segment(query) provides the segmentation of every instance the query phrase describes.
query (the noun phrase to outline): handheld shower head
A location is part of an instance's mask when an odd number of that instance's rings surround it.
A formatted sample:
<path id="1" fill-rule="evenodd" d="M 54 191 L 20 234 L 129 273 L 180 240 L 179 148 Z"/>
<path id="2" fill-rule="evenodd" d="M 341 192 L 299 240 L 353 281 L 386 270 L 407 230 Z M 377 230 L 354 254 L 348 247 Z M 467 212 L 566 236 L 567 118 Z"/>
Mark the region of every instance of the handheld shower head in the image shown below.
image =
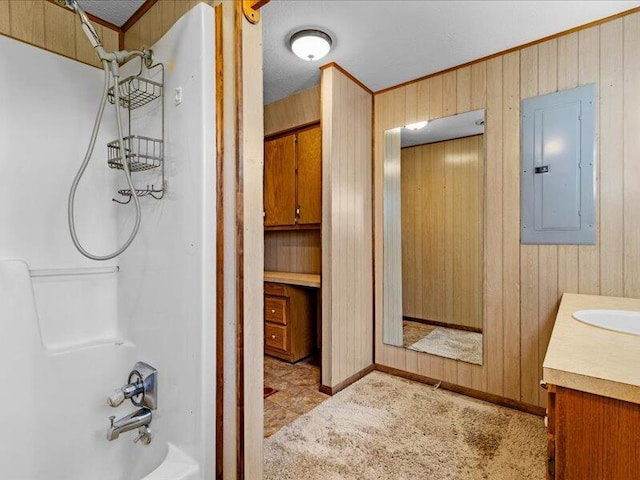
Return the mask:
<path id="1" fill-rule="evenodd" d="M 60 6 L 63 7 L 69 8 L 70 10 L 77 11 L 78 5 L 76 1 L 77 0 L 55 0 L 55 3 Z"/>
<path id="2" fill-rule="evenodd" d="M 65 7 L 73 11 L 79 15 L 84 33 L 88 37 L 89 41 L 94 48 L 101 47 L 102 45 L 99 37 L 93 26 L 89 20 L 86 14 L 79 5 L 76 0 L 55 0 L 55 3 L 60 6 Z"/>

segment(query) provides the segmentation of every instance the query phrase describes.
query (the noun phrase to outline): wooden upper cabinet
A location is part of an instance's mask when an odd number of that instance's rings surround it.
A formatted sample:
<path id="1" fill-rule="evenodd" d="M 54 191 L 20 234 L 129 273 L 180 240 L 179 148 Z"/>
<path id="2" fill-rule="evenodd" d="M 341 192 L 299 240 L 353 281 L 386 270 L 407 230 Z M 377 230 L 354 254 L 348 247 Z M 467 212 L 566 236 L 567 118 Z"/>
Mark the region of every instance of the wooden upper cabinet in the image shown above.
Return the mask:
<path id="1" fill-rule="evenodd" d="M 302 225 L 315 224 L 321 223 L 322 215 L 322 194 L 321 190 L 322 180 L 321 130 L 320 125 L 319 126 L 303 131 L 298 134 L 297 150 L 297 174 L 298 224 Z"/>
<path id="2" fill-rule="evenodd" d="M 265 141 L 264 202 L 265 215 L 264 226 L 278 229 L 314 226 L 321 224 L 322 210 L 322 195 L 321 191 L 322 177 L 321 130 L 319 125 L 286 135 Z"/>
<path id="3" fill-rule="evenodd" d="M 265 211 L 264 226 L 283 226 L 295 224 L 295 212 L 296 208 L 295 193 L 296 189 L 295 182 L 295 158 L 296 154 L 295 137 L 291 135 L 270 140 L 265 142 L 265 155 L 264 160 L 265 164 L 264 179 L 264 207 Z"/>

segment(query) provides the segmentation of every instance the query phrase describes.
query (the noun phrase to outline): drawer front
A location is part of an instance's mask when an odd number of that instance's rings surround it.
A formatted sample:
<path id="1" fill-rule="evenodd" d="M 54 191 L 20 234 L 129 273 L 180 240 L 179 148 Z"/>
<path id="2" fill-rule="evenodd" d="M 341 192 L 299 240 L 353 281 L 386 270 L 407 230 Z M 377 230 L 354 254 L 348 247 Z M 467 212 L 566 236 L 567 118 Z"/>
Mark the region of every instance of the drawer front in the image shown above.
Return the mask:
<path id="1" fill-rule="evenodd" d="M 266 347 L 276 349 L 287 353 L 287 343 L 288 331 L 287 327 L 266 323 L 265 326 L 265 343 Z"/>
<path id="2" fill-rule="evenodd" d="M 287 304 L 288 300 L 284 298 L 278 297 L 270 297 L 266 296 L 265 299 L 265 321 L 283 325 L 287 325 Z"/>
<path id="3" fill-rule="evenodd" d="M 277 295 L 282 296 L 288 296 L 287 293 L 286 286 L 280 283 L 264 282 L 264 288 L 265 294 Z"/>

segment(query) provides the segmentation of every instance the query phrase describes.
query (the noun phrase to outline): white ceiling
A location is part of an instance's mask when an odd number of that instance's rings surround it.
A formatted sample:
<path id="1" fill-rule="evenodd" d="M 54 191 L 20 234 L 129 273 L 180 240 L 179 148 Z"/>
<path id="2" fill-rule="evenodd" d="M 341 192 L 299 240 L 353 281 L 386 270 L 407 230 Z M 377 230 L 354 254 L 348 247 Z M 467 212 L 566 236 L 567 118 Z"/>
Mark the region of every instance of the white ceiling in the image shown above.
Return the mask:
<path id="1" fill-rule="evenodd" d="M 269 103 L 319 83 L 319 66 L 335 61 L 374 91 L 433 73 L 636 7 L 640 1 L 614 0 L 559 1 L 547 0 L 333 0 L 272 0 L 262 9 L 264 45 L 264 102 Z M 332 36 L 334 45 L 329 55 L 318 62 L 306 62 L 295 57 L 287 47 L 290 34 L 309 27 L 322 29 Z M 79 0 L 79 4 L 88 12 L 121 27 L 144 2 L 144 0 Z"/>
<path id="2" fill-rule="evenodd" d="M 122 26 L 140 7 L 146 0 L 78 0 L 80 7 L 89 13 L 118 26 Z"/>
<path id="3" fill-rule="evenodd" d="M 264 103 L 270 103 L 318 83 L 320 65 L 332 62 L 337 62 L 372 90 L 376 91 L 523 44 L 639 6 L 640 1 L 488 1 L 362 0 L 272 0 L 261 9 L 263 17 L 264 69 Z M 334 45 L 328 56 L 317 62 L 307 62 L 295 57 L 288 48 L 288 40 L 291 34 L 301 29 L 310 27 L 322 29 L 333 37 Z"/>

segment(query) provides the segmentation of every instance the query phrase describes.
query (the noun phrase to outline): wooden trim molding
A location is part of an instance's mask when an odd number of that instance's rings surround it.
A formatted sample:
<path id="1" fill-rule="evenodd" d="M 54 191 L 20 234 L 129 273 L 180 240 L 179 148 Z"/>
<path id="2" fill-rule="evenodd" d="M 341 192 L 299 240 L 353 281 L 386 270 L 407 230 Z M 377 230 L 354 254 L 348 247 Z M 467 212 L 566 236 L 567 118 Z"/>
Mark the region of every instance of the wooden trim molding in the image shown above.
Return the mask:
<path id="1" fill-rule="evenodd" d="M 290 128 L 265 135 L 264 140 L 266 141 L 275 139 L 281 137 L 286 136 L 293 133 L 297 133 L 301 131 L 309 129 L 321 125 L 319 120 L 314 121 L 299 125 Z"/>
<path id="2" fill-rule="evenodd" d="M 374 363 L 365 368 L 333 387 L 330 387 L 325 385 L 321 385 L 319 389 L 320 392 L 332 396 L 354 383 L 370 373 L 376 369 Z"/>
<path id="3" fill-rule="evenodd" d="M 320 67 L 321 71 L 322 70 L 332 67 L 336 68 L 338 70 L 367 92 L 372 95 L 376 94 L 371 90 L 363 83 L 346 70 L 336 62 L 331 62 Z"/>
<path id="4" fill-rule="evenodd" d="M 457 393 L 491 403 L 539 416 L 544 417 L 546 412 L 544 407 L 536 406 L 499 396 L 441 381 L 417 374 L 379 364 L 375 364 L 375 370 L 417 382 L 435 386 Z"/>
<path id="5" fill-rule="evenodd" d="M 234 2 L 234 24 L 235 88 L 236 154 L 236 296 L 236 397 L 237 439 L 236 447 L 237 475 L 237 480 L 245 480 L 245 424 L 244 399 L 245 395 L 244 380 L 245 356 L 244 347 L 244 232 L 243 147 L 243 99 L 242 82 L 243 68 L 242 64 L 243 42 L 242 28 L 243 24 L 243 18 L 242 5 L 238 2 Z"/>
<path id="6" fill-rule="evenodd" d="M 146 12 L 157 3 L 158 0 L 146 0 L 122 26 L 122 31 L 125 33 L 139 20 L 143 17 Z"/>
<path id="7" fill-rule="evenodd" d="M 379 90 L 374 93 L 376 95 L 380 94 L 434 77 L 495 58 L 555 39 L 567 35 L 596 26 L 636 13 L 640 12 L 640 7 L 637 7 L 600 19 L 551 35 L 523 44 L 479 58 L 463 64 L 458 65 L 436 72 L 414 79 L 392 86 Z"/>
<path id="8" fill-rule="evenodd" d="M 224 275 L 224 120 L 223 45 L 222 12 L 222 4 L 215 6 L 215 76 L 216 142 L 216 232 L 216 410 L 216 479 L 223 480 L 224 413 Z"/>

